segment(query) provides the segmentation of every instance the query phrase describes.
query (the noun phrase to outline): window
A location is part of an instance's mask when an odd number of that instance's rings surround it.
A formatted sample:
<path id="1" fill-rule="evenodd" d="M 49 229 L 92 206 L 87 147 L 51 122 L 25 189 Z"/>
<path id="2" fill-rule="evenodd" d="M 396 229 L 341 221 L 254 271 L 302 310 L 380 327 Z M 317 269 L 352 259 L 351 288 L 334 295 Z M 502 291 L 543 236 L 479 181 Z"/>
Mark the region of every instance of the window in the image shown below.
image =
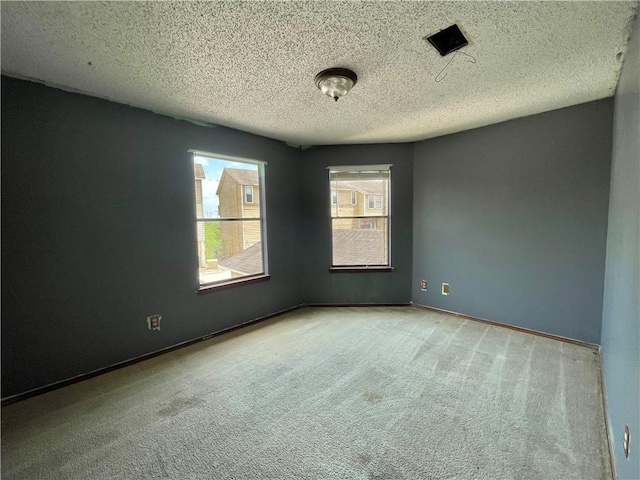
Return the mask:
<path id="1" fill-rule="evenodd" d="M 368 208 L 371 209 L 380 209 L 382 208 L 382 204 L 383 196 L 379 195 L 369 195 L 367 196 L 368 200 Z"/>
<path id="2" fill-rule="evenodd" d="M 266 263 L 264 191 L 264 182 L 265 162 L 217 155 L 198 151 L 192 151 L 194 165 L 195 199 L 199 282 L 201 286 L 212 286 L 244 278 L 264 275 L 266 271 Z"/>
<path id="3" fill-rule="evenodd" d="M 357 192 L 355 191 L 351 191 L 351 205 L 357 205 Z"/>
<path id="4" fill-rule="evenodd" d="M 338 196 L 337 191 L 333 190 L 331 193 L 331 202 L 334 206 L 335 205 L 338 203 Z"/>
<path id="5" fill-rule="evenodd" d="M 332 196 L 331 210 L 332 232 L 332 266 L 338 270 L 342 267 L 361 268 L 390 266 L 389 252 L 390 236 L 390 165 L 329 167 L 329 179 Z M 358 193 L 365 196 L 367 202 L 354 203 Z M 336 193 L 345 190 L 344 197 Z M 349 190 L 351 195 L 346 194 Z"/>
<path id="6" fill-rule="evenodd" d="M 253 186 L 245 186 L 245 203 L 253 203 Z"/>

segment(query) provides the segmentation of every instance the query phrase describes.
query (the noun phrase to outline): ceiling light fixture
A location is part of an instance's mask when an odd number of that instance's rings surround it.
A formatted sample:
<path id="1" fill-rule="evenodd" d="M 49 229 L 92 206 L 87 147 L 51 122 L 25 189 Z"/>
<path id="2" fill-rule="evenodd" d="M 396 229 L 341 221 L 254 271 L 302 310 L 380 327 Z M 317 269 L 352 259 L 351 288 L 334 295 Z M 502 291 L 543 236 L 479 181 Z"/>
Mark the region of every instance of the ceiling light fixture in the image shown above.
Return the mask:
<path id="1" fill-rule="evenodd" d="M 331 97 L 336 101 L 348 93 L 357 82 L 357 76 L 353 71 L 342 68 L 330 68 L 317 74 L 315 78 L 315 84 L 323 93 Z"/>

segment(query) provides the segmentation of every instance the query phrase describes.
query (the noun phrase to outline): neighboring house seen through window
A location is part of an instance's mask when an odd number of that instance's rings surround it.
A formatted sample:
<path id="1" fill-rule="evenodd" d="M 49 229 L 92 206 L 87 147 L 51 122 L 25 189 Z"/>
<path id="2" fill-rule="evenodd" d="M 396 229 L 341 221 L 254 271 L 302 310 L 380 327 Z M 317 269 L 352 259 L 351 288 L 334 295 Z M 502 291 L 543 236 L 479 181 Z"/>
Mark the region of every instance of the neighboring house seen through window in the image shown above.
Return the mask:
<path id="1" fill-rule="evenodd" d="M 390 165 L 372 165 L 370 166 L 357 166 L 329 167 L 329 177 L 331 197 L 332 245 L 332 267 L 390 267 L 389 249 L 390 229 Z"/>
<path id="2" fill-rule="evenodd" d="M 195 188 L 195 201 L 199 273 L 199 284 L 204 286 L 226 283 L 235 279 L 265 274 L 266 267 L 264 189 L 264 180 L 265 162 L 222 156 L 192 150 L 193 155 Z"/>

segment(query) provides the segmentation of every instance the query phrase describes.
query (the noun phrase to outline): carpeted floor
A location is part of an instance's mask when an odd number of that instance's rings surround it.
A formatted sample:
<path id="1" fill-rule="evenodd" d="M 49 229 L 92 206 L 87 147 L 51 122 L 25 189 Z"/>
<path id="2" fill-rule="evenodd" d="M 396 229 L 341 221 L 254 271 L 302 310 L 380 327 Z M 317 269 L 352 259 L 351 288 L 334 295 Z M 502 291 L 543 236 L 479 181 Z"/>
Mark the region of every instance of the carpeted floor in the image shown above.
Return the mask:
<path id="1" fill-rule="evenodd" d="M 2 479 L 379 479 L 611 479 L 602 405 L 599 358 L 595 350 L 411 307 L 376 307 L 368 308 L 305 308 L 102 376 L 2 408 Z"/>

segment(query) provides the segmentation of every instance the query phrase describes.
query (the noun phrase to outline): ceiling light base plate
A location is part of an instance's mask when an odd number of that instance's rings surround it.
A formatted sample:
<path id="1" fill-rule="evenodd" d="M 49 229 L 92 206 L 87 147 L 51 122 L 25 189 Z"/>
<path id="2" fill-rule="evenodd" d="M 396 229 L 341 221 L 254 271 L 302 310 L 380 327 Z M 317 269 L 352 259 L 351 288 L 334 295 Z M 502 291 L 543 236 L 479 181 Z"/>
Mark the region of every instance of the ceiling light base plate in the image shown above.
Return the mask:
<path id="1" fill-rule="evenodd" d="M 322 71 L 315 76 L 315 84 L 325 94 L 332 97 L 336 101 L 343 96 L 346 95 L 357 82 L 357 75 L 351 70 L 344 68 L 331 68 Z"/>

